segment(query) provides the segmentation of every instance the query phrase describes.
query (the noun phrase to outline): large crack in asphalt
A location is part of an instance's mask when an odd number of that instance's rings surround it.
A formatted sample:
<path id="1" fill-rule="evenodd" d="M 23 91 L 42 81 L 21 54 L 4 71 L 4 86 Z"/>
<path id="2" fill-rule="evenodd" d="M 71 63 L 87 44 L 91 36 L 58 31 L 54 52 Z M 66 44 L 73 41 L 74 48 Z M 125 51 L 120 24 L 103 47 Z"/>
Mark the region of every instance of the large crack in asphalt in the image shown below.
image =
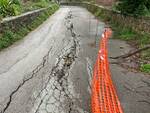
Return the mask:
<path id="1" fill-rule="evenodd" d="M 35 77 L 38 72 L 43 68 L 48 60 L 48 57 L 50 52 L 52 48 L 53 47 L 51 47 L 48 52 L 43 58 L 42 62 L 28 75 L 26 76 L 25 77 L 22 82 L 23 83 L 20 83 L 16 89 L 10 94 L 8 98 L 8 103 L 7 101 L 5 108 L 4 106 L 3 110 L 0 111 L 0 113 L 5 113 L 5 112 L 9 107 L 12 101 L 12 99 L 15 94 L 15 92 L 16 94 L 18 90 L 28 81 Z"/>
<path id="2" fill-rule="evenodd" d="M 46 81 L 43 81 L 44 86 L 42 88 L 36 95 L 33 94 L 34 105 L 30 112 L 33 113 L 45 113 L 43 112 L 50 113 L 87 113 L 86 111 L 79 107 L 81 107 L 82 106 L 78 106 L 82 103 L 80 98 L 79 100 L 79 95 L 74 93 L 73 84 L 69 79 L 68 80 L 70 74 L 69 70 L 70 70 L 74 62 L 77 57 L 77 54 L 79 50 L 80 46 L 78 38 L 80 35 L 75 32 L 74 25 L 72 21 L 71 20 L 73 17 L 71 10 L 66 17 L 64 25 L 69 33 L 71 34 L 71 41 L 69 38 L 68 46 L 62 49 L 60 53 L 59 51 L 57 56 L 58 56 L 56 64 L 49 71 L 48 69 L 49 75 Z M 46 66 L 44 65 L 48 65 L 50 51 L 53 49 L 51 47 L 48 52 L 43 58 L 43 60 L 31 73 L 24 77 L 23 81 L 19 85 L 10 95 L 6 104 L 4 105 L 6 105 L 0 113 L 5 113 L 11 104 L 13 100 L 13 96 L 30 80 L 31 80 L 35 77 L 39 75 L 37 74 Z"/>
<path id="3" fill-rule="evenodd" d="M 70 70 L 74 62 L 77 57 L 77 55 L 80 46 L 78 38 L 80 36 L 75 32 L 73 23 L 71 20 L 73 17 L 72 12 L 70 11 L 65 19 L 65 25 L 68 31 L 71 33 L 71 37 L 72 39 L 69 43 L 67 48 L 63 49 L 59 55 L 57 56 L 59 56 L 55 65 L 52 69 L 50 73 L 50 75 L 45 86 L 41 91 L 35 98 L 36 101 L 32 110 L 31 109 L 31 113 L 87 113 L 87 112 L 83 110 L 78 105 L 76 105 L 81 103 L 79 98 L 78 97 L 73 91 L 73 87 L 72 83 L 68 79 L 70 74 L 69 70 Z"/>

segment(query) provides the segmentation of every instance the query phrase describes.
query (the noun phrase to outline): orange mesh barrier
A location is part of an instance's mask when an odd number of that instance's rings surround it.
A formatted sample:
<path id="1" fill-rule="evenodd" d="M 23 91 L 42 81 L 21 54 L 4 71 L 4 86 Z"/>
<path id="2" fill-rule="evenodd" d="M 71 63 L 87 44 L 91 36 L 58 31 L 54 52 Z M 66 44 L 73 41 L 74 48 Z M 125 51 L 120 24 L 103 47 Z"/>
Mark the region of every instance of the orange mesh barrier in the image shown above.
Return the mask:
<path id="1" fill-rule="evenodd" d="M 114 86 L 112 81 L 109 67 L 108 56 L 108 50 L 107 46 L 108 38 L 111 36 L 112 32 L 110 28 L 106 28 L 104 33 L 102 34 L 102 38 L 100 44 L 100 49 L 98 55 L 98 56 L 94 69 L 92 84 L 92 95 L 91 99 L 92 109 L 92 113 L 123 113 L 123 112 L 119 99 L 117 95 L 116 90 Z"/>

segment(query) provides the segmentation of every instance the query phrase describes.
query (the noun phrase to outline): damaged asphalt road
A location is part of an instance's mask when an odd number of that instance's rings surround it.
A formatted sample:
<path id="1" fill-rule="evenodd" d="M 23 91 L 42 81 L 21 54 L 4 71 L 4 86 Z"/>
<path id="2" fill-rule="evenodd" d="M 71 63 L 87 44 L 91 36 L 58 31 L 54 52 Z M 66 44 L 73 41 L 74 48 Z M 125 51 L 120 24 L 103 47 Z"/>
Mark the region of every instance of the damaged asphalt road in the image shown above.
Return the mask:
<path id="1" fill-rule="evenodd" d="M 99 21 L 90 13 L 84 8 L 73 6 L 62 6 L 59 10 L 35 30 L 30 33 L 22 40 L 16 43 L 10 47 L 0 52 L 0 113 L 91 113 L 90 101 L 91 91 L 91 84 L 93 68 L 97 56 L 99 45 L 99 41 L 104 29 L 105 24 Z M 125 69 L 116 64 L 110 64 L 110 67 L 113 81 L 117 89 L 118 95 L 125 113 L 149 113 L 150 109 L 150 77 L 141 73 L 135 73 Z M 112 39 L 110 39 L 109 44 L 109 50 L 110 56 L 116 56 L 125 53 L 130 50 L 128 46 L 123 42 Z M 124 47 L 124 50 L 120 49 L 120 47 Z M 110 62 L 113 62 L 110 58 Z"/>
<path id="2" fill-rule="evenodd" d="M 62 7 L 51 17 L 35 30 L 27 35 L 23 40 L 18 42 L 12 46 L 6 49 L 0 53 L 0 113 L 90 113 L 90 84 L 92 73 L 93 65 L 94 65 L 97 54 L 99 38 L 102 33 L 104 29 L 104 23 L 97 21 L 92 14 L 87 11 L 86 9 L 77 7 L 66 7 Z"/>

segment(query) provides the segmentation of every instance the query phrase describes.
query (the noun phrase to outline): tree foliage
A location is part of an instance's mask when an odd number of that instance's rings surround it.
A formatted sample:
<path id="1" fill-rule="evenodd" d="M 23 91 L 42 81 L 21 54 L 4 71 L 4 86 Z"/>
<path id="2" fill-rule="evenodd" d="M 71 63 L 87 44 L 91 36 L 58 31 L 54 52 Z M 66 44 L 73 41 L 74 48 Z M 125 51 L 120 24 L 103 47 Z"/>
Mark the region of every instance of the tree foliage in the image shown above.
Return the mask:
<path id="1" fill-rule="evenodd" d="M 117 6 L 117 9 L 121 11 L 121 13 L 127 14 L 142 15 L 148 11 L 150 10 L 150 0 L 119 0 L 119 2 Z"/>

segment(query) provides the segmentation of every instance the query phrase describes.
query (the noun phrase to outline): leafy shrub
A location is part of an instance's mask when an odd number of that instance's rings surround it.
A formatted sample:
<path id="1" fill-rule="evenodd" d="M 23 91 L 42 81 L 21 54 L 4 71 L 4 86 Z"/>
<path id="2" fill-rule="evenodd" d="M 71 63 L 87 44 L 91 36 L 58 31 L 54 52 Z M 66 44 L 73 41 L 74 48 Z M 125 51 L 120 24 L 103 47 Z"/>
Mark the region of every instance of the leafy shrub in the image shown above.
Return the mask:
<path id="1" fill-rule="evenodd" d="M 3 17 L 16 15 L 20 14 L 21 6 L 19 0 L 0 0 L 0 13 Z"/>
<path id="2" fill-rule="evenodd" d="M 119 2 L 117 6 L 117 9 L 121 11 L 123 14 L 127 14 L 140 15 L 145 15 L 148 11 L 149 13 L 150 7 L 150 0 L 119 0 Z"/>

